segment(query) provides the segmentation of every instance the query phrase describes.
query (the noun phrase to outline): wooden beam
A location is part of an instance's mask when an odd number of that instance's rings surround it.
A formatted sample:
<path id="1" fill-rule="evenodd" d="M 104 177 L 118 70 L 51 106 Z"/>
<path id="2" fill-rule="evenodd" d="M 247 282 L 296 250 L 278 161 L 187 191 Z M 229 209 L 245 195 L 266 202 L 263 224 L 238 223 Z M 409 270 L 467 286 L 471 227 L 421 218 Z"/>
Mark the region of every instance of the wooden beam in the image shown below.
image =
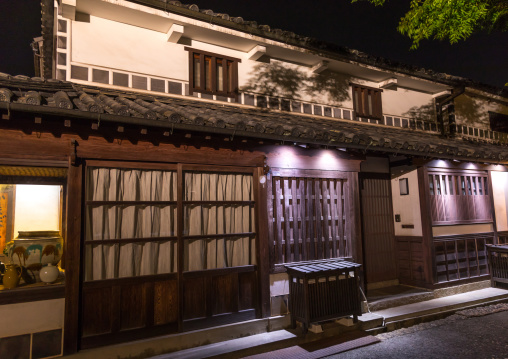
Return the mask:
<path id="1" fill-rule="evenodd" d="M 60 6 L 62 11 L 61 16 L 63 17 L 71 20 L 75 20 L 76 8 L 76 1 L 78 0 L 62 0 L 61 4 Z"/>
<path id="2" fill-rule="evenodd" d="M 167 42 L 176 43 L 179 41 L 184 32 L 184 26 L 177 24 L 174 23 L 170 28 L 167 33 Z"/>
<path id="3" fill-rule="evenodd" d="M 398 82 L 397 78 L 391 78 L 387 79 L 378 83 L 379 84 L 379 88 L 384 89 L 397 90 L 397 86 Z"/>
<path id="4" fill-rule="evenodd" d="M 255 61 L 259 59 L 262 56 L 266 54 L 266 47 L 261 45 L 255 45 L 247 54 L 247 58 L 253 61 Z"/>
<path id="5" fill-rule="evenodd" d="M 328 69 L 329 63 L 330 62 L 326 60 L 322 60 L 311 68 L 311 71 L 314 73 L 320 73 L 327 69 Z"/>

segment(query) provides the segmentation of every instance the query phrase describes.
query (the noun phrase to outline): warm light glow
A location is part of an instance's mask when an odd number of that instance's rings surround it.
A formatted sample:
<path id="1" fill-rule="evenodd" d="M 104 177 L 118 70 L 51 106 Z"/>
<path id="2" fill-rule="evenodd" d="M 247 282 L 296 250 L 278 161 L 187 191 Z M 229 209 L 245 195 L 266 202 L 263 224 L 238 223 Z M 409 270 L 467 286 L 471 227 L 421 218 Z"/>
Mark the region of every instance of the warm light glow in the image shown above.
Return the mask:
<path id="1" fill-rule="evenodd" d="M 320 167 L 324 168 L 328 170 L 333 170 L 335 166 L 336 168 L 337 162 L 336 164 L 337 160 L 333 155 L 331 150 L 322 150 L 319 157 L 318 164 L 319 162 Z"/>
<path id="2" fill-rule="evenodd" d="M 14 226 L 14 237 L 18 237 L 18 231 L 55 230 L 59 230 L 60 214 L 60 186 L 36 185 L 16 185 L 15 209 Z"/>

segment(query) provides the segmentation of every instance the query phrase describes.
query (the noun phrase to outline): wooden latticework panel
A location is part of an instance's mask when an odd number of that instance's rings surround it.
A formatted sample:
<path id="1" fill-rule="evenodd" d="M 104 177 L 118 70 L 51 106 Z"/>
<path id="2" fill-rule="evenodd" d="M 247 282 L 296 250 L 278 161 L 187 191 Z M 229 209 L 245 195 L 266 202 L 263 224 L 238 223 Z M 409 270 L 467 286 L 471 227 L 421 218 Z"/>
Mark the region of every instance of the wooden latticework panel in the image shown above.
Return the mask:
<path id="1" fill-rule="evenodd" d="M 492 222 L 490 191 L 488 180 L 488 174 L 479 172 L 469 173 L 463 172 L 429 172 L 429 189 L 431 212 L 433 225 L 448 224 L 473 223 Z"/>
<path id="2" fill-rule="evenodd" d="M 479 234 L 458 236 L 440 237 L 434 238 L 434 243 L 436 259 L 436 266 L 437 282 L 439 283 L 482 276 L 488 274 L 487 252 L 487 244 L 493 244 L 495 236 L 491 233 Z"/>
<path id="3" fill-rule="evenodd" d="M 340 257 L 348 257 L 352 255 L 351 241 L 349 237 L 348 219 L 349 213 L 348 186 L 347 179 L 343 178 L 286 177 L 281 176 L 273 176 L 272 188 L 274 237 L 273 260 L 275 264 Z"/>

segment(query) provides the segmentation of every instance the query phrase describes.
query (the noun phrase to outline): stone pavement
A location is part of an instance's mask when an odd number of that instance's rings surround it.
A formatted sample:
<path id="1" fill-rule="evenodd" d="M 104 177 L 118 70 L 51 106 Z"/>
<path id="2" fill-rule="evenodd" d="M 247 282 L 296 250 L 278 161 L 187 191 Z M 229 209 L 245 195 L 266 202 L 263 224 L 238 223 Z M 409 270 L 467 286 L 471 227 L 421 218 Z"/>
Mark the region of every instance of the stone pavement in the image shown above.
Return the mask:
<path id="1" fill-rule="evenodd" d="M 370 358 L 383 359 L 402 358 L 406 359 L 417 358 L 435 358 L 488 359 L 508 359 L 508 304 L 502 303 L 493 305 L 463 310 L 446 318 L 409 327 L 378 335 L 381 342 L 370 346 L 327 357 L 337 359 L 357 359 Z"/>

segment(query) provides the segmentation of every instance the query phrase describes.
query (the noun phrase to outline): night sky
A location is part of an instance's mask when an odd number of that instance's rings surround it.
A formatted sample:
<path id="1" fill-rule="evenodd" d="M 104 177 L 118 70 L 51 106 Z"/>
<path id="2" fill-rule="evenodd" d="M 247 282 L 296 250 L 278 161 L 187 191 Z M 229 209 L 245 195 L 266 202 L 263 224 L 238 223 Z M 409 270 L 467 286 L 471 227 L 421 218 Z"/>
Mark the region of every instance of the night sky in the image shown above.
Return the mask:
<path id="1" fill-rule="evenodd" d="M 362 51 L 375 56 L 383 57 L 404 63 L 468 78 L 484 83 L 501 87 L 508 81 L 508 33 L 475 34 L 469 39 L 454 45 L 438 41 L 423 41 L 418 50 L 408 50 L 412 42 L 395 31 L 398 21 L 409 7 L 409 0 L 391 0 L 383 7 L 375 7 L 365 2 L 350 4 L 349 0 L 316 0 L 312 1 L 292 0 L 262 0 L 250 1 L 228 0 L 194 0 L 200 9 L 208 9 L 233 16 L 240 16 L 247 20 L 255 20 L 259 24 L 266 24 L 273 28 L 278 28 Z M 40 36 L 40 6 L 38 0 L 22 0 L 10 1 L 0 0 L 0 72 L 33 76 L 33 57 L 30 44 L 34 37 Z"/>

